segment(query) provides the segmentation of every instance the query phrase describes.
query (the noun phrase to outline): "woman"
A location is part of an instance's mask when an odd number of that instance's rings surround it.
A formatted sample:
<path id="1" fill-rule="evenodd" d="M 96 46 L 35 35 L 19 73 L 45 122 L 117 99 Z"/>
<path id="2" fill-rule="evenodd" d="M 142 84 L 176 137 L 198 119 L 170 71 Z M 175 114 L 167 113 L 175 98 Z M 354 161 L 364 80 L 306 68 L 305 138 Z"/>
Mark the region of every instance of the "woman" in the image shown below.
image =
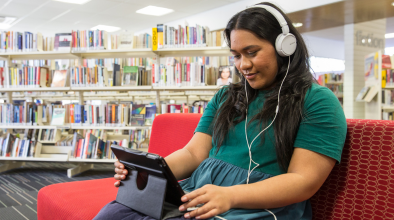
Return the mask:
<path id="1" fill-rule="evenodd" d="M 219 86 L 226 85 L 230 85 L 228 84 L 232 83 L 232 78 L 230 77 L 231 75 L 230 67 L 228 66 L 224 66 L 226 67 L 221 67 L 222 69 L 223 70 L 219 71 L 219 78 L 217 80 L 217 85 Z"/>
<path id="2" fill-rule="evenodd" d="M 190 142 L 182 149 L 177 151 L 165 158 L 177 179 L 189 178 L 181 182 L 182 189 L 189 192 L 181 199 L 185 204 L 178 208 L 182 211 L 200 204 L 204 204 L 200 208 L 186 213 L 182 218 L 192 218 L 203 219 L 217 217 L 224 219 L 311 219 L 312 211 L 308 200 L 323 184 L 336 162 L 340 162 L 340 158 L 346 135 L 346 121 L 339 101 L 329 89 L 317 85 L 310 72 L 307 49 L 303 40 L 288 18 L 274 5 L 267 3 L 261 3 L 277 9 L 289 25 L 290 32 L 294 35 L 297 42 L 296 50 L 290 57 L 280 51 L 281 57 L 275 47 L 277 36 L 283 32 L 276 17 L 266 9 L 257 7 L 249 8 L 235 15 L 229 22 L 224 32 L 228 43 L 234 56 L 236 67 L 242 75 L 240 83 L 226 86 L 220 90 L 209 103 Z M 115 171 L 116 187 L 127 173 L 123 165 L 117 161 Z M 110 203 L 101 212 L 116 207 L 116 203 Z M 124 212 L 131 217 L 134 212 L 130 210 Z"/>

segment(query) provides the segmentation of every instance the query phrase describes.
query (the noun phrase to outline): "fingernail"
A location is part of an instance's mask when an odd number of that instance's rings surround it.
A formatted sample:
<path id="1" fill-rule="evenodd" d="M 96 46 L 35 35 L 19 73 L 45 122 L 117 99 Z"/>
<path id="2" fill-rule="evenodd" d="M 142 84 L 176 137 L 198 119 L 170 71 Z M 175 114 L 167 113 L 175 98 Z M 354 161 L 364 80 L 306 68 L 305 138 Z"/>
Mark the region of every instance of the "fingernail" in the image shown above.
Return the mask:
<path id="1" fill-rule="evenodd" d="M 123 179 L 126 177 L 123 175 L 120 177 Z"/>
<path id="2" fill-rule="evenodd" d="M 128 172 L 126 170 L 122 172 L 125 174 Z"/>
<path id="3" fill-rule="evenodd" d="M 122 169 L 125 167 L 121 166 L 119 167 Z"/>
<path id="4" fill-rule="evenodd" d="M 190 218 L 190 214 L 188 213 L 186 213 L 185 216 L 185 218 Z"/>
<path id="5" fill-rule="evenodd" d="M 181 211 L 184 211 L 185 209 L 185 207 L 183 205 L 179 207 L 180 212 Z"/>
<path id="6" fill-rule="evenodd" d="M 198 216 L 194 218 L 199 219 L 202 217 Z"/>
<path id="7" fill-rule="evenodd" d="M 182 197 L 181 200 L 183 201 L 187 201 L 187 197 Z"/>

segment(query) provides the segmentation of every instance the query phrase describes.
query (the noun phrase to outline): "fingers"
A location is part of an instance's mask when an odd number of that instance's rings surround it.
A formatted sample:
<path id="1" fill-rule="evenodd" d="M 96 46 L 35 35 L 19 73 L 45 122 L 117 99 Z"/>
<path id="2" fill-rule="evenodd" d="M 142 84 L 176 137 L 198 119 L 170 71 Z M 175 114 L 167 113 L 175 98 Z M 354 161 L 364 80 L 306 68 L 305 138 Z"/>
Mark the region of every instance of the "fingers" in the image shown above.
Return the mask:
<path id="1" fill-rule="evenodd" d="M 115 165 L 116 168 L 124 169 L 124 165 L 118 161 L 116 161 L 114 165 Z"/>
<path id="2" fill-rule="evenodd" d="M 120 181 L 116 181 L 114 184 L 115 187 L 119 187 L 120 185 Z"/>
<path id="3" fill-rule="evenodd" d="M 197 205 L 207 203 L 209 200 L 206 196 L 202 195 L 200 196 L 199 196 L 184 204 L 180 207 L 180 210 L 183 211 L 187 209 L 188 208 L 192 207 L 196 207 Z"/>
<path id="4" fill-rule="evenodd" d="M 197 209 L 185 214 L 184 217 L 186 218 L 190 218 L 195 217 L 198 219 L 202 219 L 209 218 L 215 216 L 219 214 L 219 211 L 212 206 L 208 203 L 201 207 L 197 208 Z"/>
<path id="5" fill-rule="evenodd" d="M 195 198 L 201 195 L 205 194 L 205 192 L 204 187 L 199 189 L 198 189 L 183 196 L 181 199 L 183 202 L 187 202 L 194 199 Z"/>
<path id="6" fill-rule="evenodd" d="M 127 176 L 123 175 L 115 174 L 114 177 L 116 180 L 124 180 L 126 177 Z"/>
<path id="7" fill-rule="evenodd" d="M 127 169 L 123 169 L 115 168 L 115 173 L 116 173 L 120 175 L 127 175 L 128 173 Z"/>

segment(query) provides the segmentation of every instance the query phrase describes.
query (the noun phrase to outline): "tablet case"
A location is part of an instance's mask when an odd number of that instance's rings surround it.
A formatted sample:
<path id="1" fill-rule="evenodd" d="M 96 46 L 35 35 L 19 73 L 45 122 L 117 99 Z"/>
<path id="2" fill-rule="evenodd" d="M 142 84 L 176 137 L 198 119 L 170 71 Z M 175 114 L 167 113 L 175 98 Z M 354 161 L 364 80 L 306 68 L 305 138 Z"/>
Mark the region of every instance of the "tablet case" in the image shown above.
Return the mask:
<path id="1" fill-rule="evenodd" d="M 182 203 L 178 197 L 179 201 L 174 200 L 169 194 L 166 199 L 167 189 L 176 194 L 177 194 L 171 186 L 175 185 L 180 186 L 176 181 L 167 187 L 167 184 L 170 184 L 167 179 L 162 177 L 174 175 L 172 173 L 169 169 L 154 169 L 152 164 L 159 162 L 156 160 L 147 161 L 144 159 L 147 155 L 146 153 L 121 147 L 112 144 L 111 148 L 121 163 L 125 165 L 125 167 L 128 171 L 129 175 L 127 175 L 125 180 L 122 180 L 117 194 L 116 201 L 134 210 L 157 219 L 167 218 L 169 213 L 164 213 L 164 210 L 168 211 L 169 206 L 172 212 L 177 211 L 173 217 L 183 215 L 179 211 L 177 207 Z M 159 161 L 163 162 L 166 165 L 160 164 L 161 168 L 165 167 L 168 168 L 163 158 L 153 154 L 149 154 L 156 158 L 161 158 Z M 134 157 L 133 162 L 128 162 L 124 160 L 129 160 L 132 158 L 124 154 L 125 153 L 134 154 L 140 157 Z M 146 164 L 142 167 L 139 163 Z M 170 213 L 172 215 L 175 213 Z"/>
<path id="2" fill-rule="evenodd" d="M 163 208 L 166 191 L 167 180 L 163 178 L 157 177 L 153 175 L 149 175 L 146 187 L 144 189 L 140 190 L 137 185 L 137 181 L 138 171 L 127 169 L 131 175 L 127 175 L 126 179 L 122 181 L 117 194 L 116 201 L 124 205 L 151 217 L 158 219 L 162 219 L 163 213 Z"/>

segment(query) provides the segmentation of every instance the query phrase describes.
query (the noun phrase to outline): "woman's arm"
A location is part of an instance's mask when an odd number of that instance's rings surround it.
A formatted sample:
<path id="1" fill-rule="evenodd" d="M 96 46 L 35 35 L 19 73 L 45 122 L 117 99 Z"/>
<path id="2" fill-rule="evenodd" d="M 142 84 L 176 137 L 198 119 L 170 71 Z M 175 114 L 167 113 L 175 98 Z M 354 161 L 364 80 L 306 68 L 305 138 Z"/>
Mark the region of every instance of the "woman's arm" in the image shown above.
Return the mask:
<path id="1" fill-rule="evenodd" d="M 181 200 L 186 201 L 192 200 L 179 208 L 183 210 L 189 207 L 193 207 L 198 204 L 205 203 L 205 205 L 199 209 L 186 214 L 185 217 L 191 217 L 200 216 L 202 219 L 212 217 L 226 211 L 231 208 L 260 209 L 267 209 L 281 207 L 306 200 L 313 196 L 325 181 L 335 164 L 335 160 L 326 156 L 315 152 L 300 148 L 295 148 L 288 171 L 288 173 L 276 176 L 256 183 L 239 185 L 228 187 L 220 187 L 212 185 L 207 185 L 186 195 Z"/>
<path id="2" fill-rule="evenodd" d="M 170 155 L 165 158 L 166 162 L 178 180 L 184 179 L 189 177 L 192 173 L 200 164 L 204 159 L 208 158 L 209 152 L 212 147 L 212 136 L 197 131 L 189 142 L 184 148 L 174 152 Z"/>

